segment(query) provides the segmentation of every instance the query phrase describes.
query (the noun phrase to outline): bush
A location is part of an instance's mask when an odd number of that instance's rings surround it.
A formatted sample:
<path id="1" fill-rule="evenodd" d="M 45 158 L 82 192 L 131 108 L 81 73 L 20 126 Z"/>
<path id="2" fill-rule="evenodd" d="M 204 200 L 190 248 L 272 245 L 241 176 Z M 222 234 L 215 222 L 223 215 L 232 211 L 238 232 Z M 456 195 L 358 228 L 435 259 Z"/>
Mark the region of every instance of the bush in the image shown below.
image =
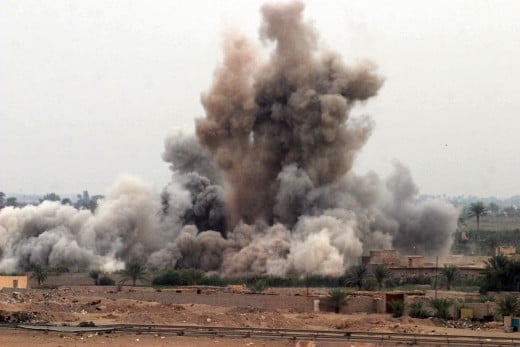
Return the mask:
<path id="1" fill-rule="evenodd" d="M 247 286 L 249 289 L 256 293 L 257 292 L 261 292 L 268 288 L 267 281 L 264 279 L 258 279 L 253 283 L 249 283 Z"/>
<path id="2" fill-rule="evenodd" d="M 99 278 L 98 283 L 101 286 L 108 286 L 115 285 L 115 282 L 109 275 L 105 274 Z"/>
<path id="3" fill-rule="evenodd" d="M 479 302 L 483 303 L 490 302 L 495 302 L 496 300 L 495 296 L 493 295 L 481 295 L 479 298 Z"/>
<path id="4" fill-rule="evenodd" d="M 392 316 L 395 318 L 401 317 L 404 313 L 405 308 L 405 304 L 403 301 L 399 301 L 395 300 L 397 301 L 390 301 L 389 304 L 392 312 Z"/>
<path id="5" fill-rule="evenodd" d="M 326 305 L 327 305 L 333 309 L 335 313 L 339 313 L 341 309 L 342 306 L 347 304 L 346 294 L 345 290 L 344 290 L 340 288 L 335 288 L 330 290 L 327 297 L 325 301 Z"/>
<path id="6" fill-rule="evenodd" d="M 520 291 L 520 261 L 514 261 L 501 254 L 490 258 L 486 263 L 486 267 L 484 271 L 484 276 L 481 283 L 480 290 L 481 293 L 485 293 L 488 291 Z"/>
<path id="7" fill-rule="evenodd" d="M 435 310 L 435 317 L 443 319 L 448 319 L 449 317 L 449 308 L 453 305 L 452 301 L 446 298 L 435 298 L 430 300 L 430 304 Z"/>
<path id="8" fill-rule="evenodd" d="M 410 304 L 410 309 L 409 313 L 410 317 L 423 319 L 425 318 L 429 318 L 430 314 L 426 309 L 423 302 L 421 301 L 416 301 Z"/>
<path id="9" fill-rule="evenodd" d="M 502 297 L 501 297 L 498 303 L 498 313 L 499 313 L 503 316 L 511 316 L 520 314 L 520 303 L 517 296 L 511 295 L 506 295 Z"/>
<path id="10" fill-rule="evenodd" d="M 227 282 L 225 278 L 223 278 L 216 274 L 211 274 L 213 275 L 204 276 L 200 279 L 198 284 L 202 285 L 215 286 L 226 286 Z"/>
<path id="11" fill-rule="evenodd" d="M 171 270 L 166 270 L 152 279 L 152 285 L 157 286 L 157 285 L 172 286 L 176 286 L 181 285 L 181 276 L 177 271 Z"/>

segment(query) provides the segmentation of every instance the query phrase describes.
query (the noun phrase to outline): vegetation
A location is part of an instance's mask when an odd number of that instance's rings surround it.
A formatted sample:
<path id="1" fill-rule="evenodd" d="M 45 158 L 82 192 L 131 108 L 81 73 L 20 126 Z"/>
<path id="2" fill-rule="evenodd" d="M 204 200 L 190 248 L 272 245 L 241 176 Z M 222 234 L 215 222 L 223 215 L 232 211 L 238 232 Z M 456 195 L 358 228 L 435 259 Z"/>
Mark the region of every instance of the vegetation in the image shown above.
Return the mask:
<path id="1" fill-rule="evenodd" d="M 374 268 L 373 273 L 374 277 L 377 283 L 379 291 L 380 290 L 384 288 L 385 282 L 391 275 L 390 270 L 384 265 L 378 265 Z"/>
<path id="2" fill-rule="evenodd" d="M 453 282 L 456 277 L 459 273 L 459 268 L 453 265 L 444 265 L 444 267 L 441 271 L 441 273 L 444 277 L 446 281 L 446 284 L 447 290 L 450 290 Z"/>
<path id="3" fill-rule="evenodd" d="M 449 310 L 453 303 L 452 301 L 446 298 L 434 298 L 430 300 L 430 305 L 434 308 L 435 312 L 434 316 L 438 318 L 444 319 L 448 319 L 449 317 Z"/>
<path id="4" fill-rule="evenodd" d="M 399 301 L 395 300 L 397 301 L 390 301 L 389 304 L 392 312 L 392 316 L 395 318 L 401 317 L 404 313 L 405 308 L 405 304 L 403 301 Z"/>
<path id="5" fill-rule="evenodd" d="M 498 313 L 502 315 L 503 316 L 510 316 L 519 315 L 520 313 L 520 302 L 517 296 L 511 295 L 509 294 L 504 296 L 499 300 L 498 305 Z"/>
<path id="6" fill-rule="evenodd" d="M 53 267 L 48 269 L 49 274 L 50 273 L 53 273 L 57 275 L 64 273 L 66 273 L 70 272 L 70 270 L 67 266 L 58 264 L 60 265 L 56 265 Z"/>
<path id="7" fill-rule="evenodd" d="M 131 280 L 134 287 L 136 284 L 137 280 L 146 280 L 146 276 L 147 270 L 145 266 L 141 263 L 137 261 L 131 261 L 125 264 L 125 269 L 121 273 L 122 278 L 121 283 L 125 283 L 126 281 Z"/>
<path id="8" fill-rule="evenodd" d="M 30 269 L 32 273 L 30 278 L 33 278 L 37 280 L 39 286 L 46 281 L 48 276 L 48 272 L 46 268 L 42 265 L 38 263 L 31 263 L 30 265 Z"/>
<path id="9" fill-rule="evenodd" d="M 17 207 L 18 206 L 18 202 L 16 197 L 8 197 L 5 201 L 4 207 L 5 206 Z"/>
<path id="10" fill-rule="evenodd" d="M 346 276 L 346 284 L 350 286 L 356 286 L 360 291 L 363 287 L 363 285 L 366 278 L 369 274 L 368 269 L 365 265 L 357 265 L 352 267 Z"/>
<path id="11" fill-rule="evenodd" d="M 53 192 L 51 193 L 45 194 L 41 200 L 40 198 L 40 202 L 46 201 L 59 201 L 61 200 L 60 196 Z"/>
<path id="12" fill-rule="evenodd" d="M 428 311 L 424 306 L 424 303 L 421 301 L 416 301 L 412 303 L 411 302 L 409 313 L 410 317 L 423 319 L 426 318 L 430 317 L 430 313 Z"/>
<path id="13" fill-rule="evenodd" d="M 343 289 L 339 288 L 334 288 L 329 291 L 329 292 L 327 297 L 325 301 L 327 305 L 333 308 L 335 313 L 339 313 L 341 309 L 341 307 L 347 304 L 346 293 L 347 292 Z"/>
<path id="14" fill-rule="evenodd" d="M 258 279 L 252 283 L 248 283 L 247 287 L 254 292 L 257 293 L 263 292 L 268 287 L 267 282 L 265 279 L 260 279 L 262 278 Z"/>
<path id="15" fill-rule="evenodd" d="M 95 285 L 99 285 L 99 278 L 101 274 L 101 271 L 99 270 L 91 270 L 89 273 L 89 277 L 93 280 Z"/>
<path id="16" fill-rule="evenodd" d="M 104 275 L 100 277 L 98 281 L 98 284 L 101 286 L 108 286 L 115 285 L 115 281 L 108 275 L 106 274 L 102 274 Z"/>
<path id="17" fill-rule="evenodd" d="M 488 210 L 482 202 L 471 203 L 469 208 L 470 216 L 469 214 L 470 217 L 474 216 L 476 217 L 477 225 L 477 234 L 479 233 L 480 227 L 480 217 L 486 214 L 487 214 Z"/>
<path id="18" fill-rule="evenodd" d="M 486 262 L 486 266 L 484 271 L 484 275 L 480 289 L 480 293 L 485 293 L 488 291 L 520 291 L 520 262 L 512 260 L 501 254 L 489 258 Z"/>

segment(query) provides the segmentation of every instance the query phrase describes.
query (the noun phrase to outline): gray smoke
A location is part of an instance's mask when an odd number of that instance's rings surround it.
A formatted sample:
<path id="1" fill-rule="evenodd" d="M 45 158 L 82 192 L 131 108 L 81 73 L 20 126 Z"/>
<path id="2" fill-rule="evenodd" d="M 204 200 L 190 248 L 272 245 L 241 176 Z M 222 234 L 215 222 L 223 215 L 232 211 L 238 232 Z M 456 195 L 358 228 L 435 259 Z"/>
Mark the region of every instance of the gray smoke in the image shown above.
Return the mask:
<path id="1" fill-rule="evenodd" d="M 295 165 L 303 170 L 315 185 L 324 185 L 336 182 L 351 169 L 356 152 L 364 144 L 372 130 L 372 122 L 367 118 L 350 118 L 350 110 L 358 103 L 376 95 L 383 81 L 375 72 L 375 65 L 367 63 L 354 67 L 345 66 L 338 55 L 330 52 L 323 53 L 318 50 L 317 37 L 313 27 L 302 20 L 303 2 L 292 2 L 286 4 L 266 5 L 261 8 L 264 20 L 260 33 L 264 39 L 275 43 L 275 48 L 267 62 L 256 66 L 256 62 L 260 60 L 250 44 L 243 37 L 227 36 L 224 48 L 224 62 L 216 72 L 214 81 L 208 93 L 202 95 L 202 103 L 206 111 L 206 117 L 197 120 L 196 129 L 199 140 L 213 155 L 215 161 L 232 187 L 229 202 L 230 223 L 234 225 L 241 220 L 251 223 L 260 218 L 270 222 L 274 220 L 273 207 L 279 187 L 278 175 L 286 165 Z"/>
<path id="2" fill-rule="evenodd" d="M 174 133 L 166 139 L 163 159 L 171 165 L 172 181 L 157 195 L 147 184 L 133 177 L 121 177 L 109 190 L 94 213 L 53 202 L 21 208 L 5 208 L 0 211 L 0 271 L 16 271 L 35 261 L 49 266 L 60 265 L 81 269 L 97 267 L 106 270 L 122 268 L 125 261 L 137 259 L 154 268 L 194 268 L 228 274 L 263 274 L 284 275 L 288 273 L 340 275 L 372 248 L 394 248 L 406 254 L 444 255 L 449 248 L 457 217 L 456 208 L 441 201 L 416 203 L 417 189 L 408 170 L 402 164 L 396 164 L 395 171 L 388 179 L 382 181 L 374 172 L 359 176 L 352 171 L 356 154 L 368 139 L 374 124 L 368 116 L 354 116 L 352 110 L 359 104 L 376 95 L 383 82 L 372 63 L 366 62 L 354 67 L 346 66 L 337 54 L 320 50 L 316 30 L 302 18 L 304 6 L 299 2 L 262 6 L 261 39 L 273 49 L 266 58 L 253 42 L 236 34 L 227 35 L 224 44 L 224 60 L 216 70 L 213 84 L 201 99 L 206 115 L 196 120 L 196 136 Z"/>

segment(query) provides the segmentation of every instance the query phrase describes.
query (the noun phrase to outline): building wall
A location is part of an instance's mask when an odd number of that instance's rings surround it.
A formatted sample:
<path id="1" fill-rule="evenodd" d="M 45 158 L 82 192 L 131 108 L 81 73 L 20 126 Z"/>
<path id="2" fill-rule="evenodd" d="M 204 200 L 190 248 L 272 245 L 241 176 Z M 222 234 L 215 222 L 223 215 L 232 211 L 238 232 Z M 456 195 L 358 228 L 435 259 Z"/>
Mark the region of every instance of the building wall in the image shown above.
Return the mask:
<path id="1" fill-rule="evenodd" d="M 27 275 L 18 275 L 14 276 L 0 276 L 0 289 L 4 288 L 19 288 L 23 289 L 28 287 L 27 286 L 28 282 Z"/>
<path id="2" fill-rule="evenodd" d="M 430 277 L 434 278 L 436 272 L 435 267 L 392 267 L 388 269 L 390 269 L 392 276 L 397 277 L 404 278 L 408 277 L 421 276 Z M 482 276 L 483 269 L 477 268 L 459 267 L 459 273 L 458 277 L 463 279 L 474 278 L 478 278 Z M 442 267 L 437 268 L 437 274 L 439 278 L 443 277 L 441 271 Z"/>
<path id="3" fill-rule="evenodd" d="M 371 250 L 370 253 L 369 260 L 369 264 L 383 264 L 393 266 L 391 265 L 396 265 L 396 266 L 400 265 L 400 260 L 398 256 L 398 254 L 396 250 Z"/>
<path id="4" fill-rule="evenodd" d="M 499 254 L 510 255 L 516 254 L 516 247 L 512 246 L 500 246 L 495 248 L 495 254 Z"/>
<path id="5" fill-rule="evenodd" d="M 422 256 L 406 256 L 408 257 L 404 257 L 404 262 L 403 266 L 408 267 L 424 267 L 424 257 Z"/>

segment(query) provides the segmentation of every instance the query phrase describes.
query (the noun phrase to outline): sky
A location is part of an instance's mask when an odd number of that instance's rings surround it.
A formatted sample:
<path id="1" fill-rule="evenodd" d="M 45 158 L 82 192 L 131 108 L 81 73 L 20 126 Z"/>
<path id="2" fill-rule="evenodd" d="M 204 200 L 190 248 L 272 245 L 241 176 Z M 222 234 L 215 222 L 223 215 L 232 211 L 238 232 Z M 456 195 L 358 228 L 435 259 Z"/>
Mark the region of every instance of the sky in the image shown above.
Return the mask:
<path id="1" fill-rule="evenodd" d="M 222 58 L 221 47 L 223 33 L 229 30 L 240 32 L 257 41 L 262 1 L 93 0 L 89 1 L 53 0 L 1 0 L 0 5 L 0 191 L 25 194 L 103 192 L 121 174 L 133 174 L 151 183 L 159 192 L 169 180 L 171 173 L 161 158 L 165 136 L 172 131 L 194 132 L 194 119 L 204 115 L 199 96 L 209 88 L 214 70 Z M 306 1 L 305 18 L 313 22 L 320 35 L 320 46 L 339 52 L 348 65 L 367 59 L 377 64 L 386 81 L 378 96 L 354 110 L 354 115 L 369 114 L 376 123 L 375 131 L 357 158 L 354 171 L 360 173 L 372 170 L 384 177 L 390 173 L 396 159 L 409 168 L 421 193 L 430 194 L 491 196 L 504 197 L 520 194 L 520 89 L 518 85 L 520 78 L 520 1 L 403 1 Z"/>

